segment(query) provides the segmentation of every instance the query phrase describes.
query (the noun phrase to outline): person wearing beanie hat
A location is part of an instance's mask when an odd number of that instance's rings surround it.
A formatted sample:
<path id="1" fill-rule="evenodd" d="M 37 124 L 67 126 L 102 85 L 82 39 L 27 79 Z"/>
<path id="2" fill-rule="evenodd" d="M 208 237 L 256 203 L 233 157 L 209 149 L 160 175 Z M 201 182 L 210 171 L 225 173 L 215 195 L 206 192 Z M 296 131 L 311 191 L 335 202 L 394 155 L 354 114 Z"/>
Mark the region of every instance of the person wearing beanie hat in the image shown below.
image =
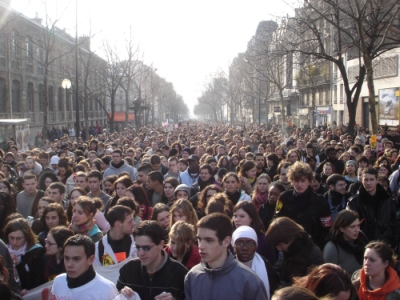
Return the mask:
<path id="1" fill-rule="evenodd" d="M 190 187 L 185 184 L 181 184 L 177 186 L 174 192 L 175 198 L 176 200 L 180 199 L 184 199 L 189 200 L 190 192 Z"/>
<path id="2" fill-rule="evenodd" d="M 190 153 L 190 148 L 184 148 L 181 153 L 181 157 L 185 159 L 189 159 L 187 158 L 190 156 L 191 152 Z"/>
<path id="3" fill-rule="evenodd" d="M 236 259 L 245 265 L 256 273 L 260 278 L 264 284 L 269 300 L 271 295 L 279 285 L 279 277 L 278 275 L 270 263 L 256 252 L 258 241 L 257 235 L 254 229 L 249 226 L 241 226 L 233 232 L 232 239 L 231 243 L 234 248 L 236 255 Z"/>

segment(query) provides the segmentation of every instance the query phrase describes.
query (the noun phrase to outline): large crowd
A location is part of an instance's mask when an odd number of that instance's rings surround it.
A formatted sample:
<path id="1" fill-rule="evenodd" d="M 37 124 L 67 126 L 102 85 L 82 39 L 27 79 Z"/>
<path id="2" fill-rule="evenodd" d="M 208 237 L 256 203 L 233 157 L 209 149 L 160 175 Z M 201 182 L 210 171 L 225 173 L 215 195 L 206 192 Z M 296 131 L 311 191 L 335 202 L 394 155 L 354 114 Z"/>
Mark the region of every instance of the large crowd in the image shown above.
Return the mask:
<path id="1" fill-rule="evenodd" d="M 40 134 L 28 151 L 21 151 L 12 140 L 7 143 L 7 150 L 0 152 L 0 299 L 21 299 L 47 283 L 52 282 L 48 295 L 42 292 L 42 299 L 62 300 L 71 299 L 297 299 L 400 299 L 400 265 L 396 260 L 399 249 L 400 225 L 399 211 L 400 183 L 399 128 L 380 127 L 378 139 L 365 128 L 357 126 L 352 135 L 343 124 L 321 125 L 314 128 L 281 127 L 274 124 L 244 124 L 234 125 L 185 121 L 170 132 L 161 126 L 136 128 L 119 126 L 115 132 L 97 127 L 86 140 L 66 130 L 45 140 Z"/>

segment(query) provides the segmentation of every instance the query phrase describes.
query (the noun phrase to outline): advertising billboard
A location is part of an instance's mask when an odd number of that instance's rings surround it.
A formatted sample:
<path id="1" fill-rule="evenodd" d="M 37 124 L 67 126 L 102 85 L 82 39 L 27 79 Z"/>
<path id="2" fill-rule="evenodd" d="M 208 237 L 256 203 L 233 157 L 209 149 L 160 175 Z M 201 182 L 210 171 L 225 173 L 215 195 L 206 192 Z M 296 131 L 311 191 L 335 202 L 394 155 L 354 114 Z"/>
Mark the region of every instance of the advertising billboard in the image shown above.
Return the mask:
<path id="1" fill-rule="evenodd" d="M 395 126 L 399 125 L 399 87 L 394 88 L 379 89 L 379 125 L 383 125 L 387 124 L 389 126 Z"/>

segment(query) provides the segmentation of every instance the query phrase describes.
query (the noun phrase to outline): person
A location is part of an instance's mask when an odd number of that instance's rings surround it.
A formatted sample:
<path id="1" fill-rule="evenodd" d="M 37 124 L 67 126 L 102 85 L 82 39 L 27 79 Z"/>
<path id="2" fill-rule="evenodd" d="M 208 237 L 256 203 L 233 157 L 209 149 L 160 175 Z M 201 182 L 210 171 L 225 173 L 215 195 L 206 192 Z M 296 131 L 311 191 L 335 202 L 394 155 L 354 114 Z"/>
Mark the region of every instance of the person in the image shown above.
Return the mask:
<path id="1" fill-rule="evenodd" d="M 350 186 L 350 184 L 355 183 L 358 181 L 357 170 L 358 167 L 356 162 L 353 160 L 348 160 L 345 164 L 345 169 L 343 175 L 347 186 Z"/>
<path id="2" fill-rule="evenodd" d="M 146 193 L 141 185 L 135 184 L 131 185 L 126 191 L 126 196 L 131 198 L 135 200 L 139 205 L 139 215 L 142 220 L 147 220 L 151 219 L 152 211 L 153 209 L 150 204 L 147 197 Z"/>
<path id="3" fill-rule="evenodd" d="M 253 203 L 251 202 L 243 201 L 236 204 L 233 210 L 233 215 L 232 222 L 235 229 L 241 226 L 249 226 L 256 231 L 258 240 L 257 253 L 266 258 L 271 264 L 275 264 L 276 260 L 276 257 L 274 249 L 265 239 L 265 230 L 261 220 Z"/>
<path id="4" fill-rule="evenodd" d="M 347 271 L 350 276 L 362 267 L 364 248 L 368 241 L 365 235 L 360 230 L 360 225 L 361 221 L 358 214 L 356 212 L 349 210 L 342 210 L 337 216 L 330 231 L 329 240 L 323 250 L 324 260 L 329 263 L 333 263 L 338 265 L 346 271 Z"/>
<path id="5" fill-rule="evenodd" d="M 167 205 L 162 203 L 159 203 L 154 206 L 151 219 L 155 221 L 164 229 L 165 233 L 165 244 L 167 244 L 169 239 L 169 234 L 170 214 L 170 209 Z"/>
<path id="6" fill-rule="evenodd" d="M 381 241 L 374 241 L 366 245 L 364 254 L 363 267 L 360 272 L 353 275 L 353 283 L 357 290 L 358 298 L 361 299 L 398 299 L 400 294 L 400 280 L 396 271 L 394 268 L 396 263 L 396 256 L 394 256 L 393 251 L 389 245 Z"/>
<path id="7" fill-rule="evenodd" d="M 293 189 L 292 183 L 289 181 L 288 176 L 289 166 L 290 168 L 291 164 L 287 162 L 283 161 L 281 161 L 278 166 L 277 169 L 277 173 L 279 177 L 279 179 L 274 183 L 278 183 L 284 186 L 287 191 Z"/>
<path id="8" fill-rule="evenodd" d="M 122 197 L 126 196 L 126 192 L 129 187 L 132 186 L 133 182 L 131 178 L 127 175 L 123 175 L 115 181 L 113 185 L 115 192 L 115 196 L 109 199 L 105 205 L 104 208 L 104 215 L 106 216 L 108 212 L 109 209 L 115 205 L 120 197 Z"/>
<path id="9" fill-rule="evenodd" d="M 63 259 L 62 252 L 65 241 L 70 237 L 74 235 L 71 230 L 63 226 L 58 226 L 51 229 L 50 230 L 45 241 L 45 246 L 46 252 L 43 259 L 44 279 L 45 282 L 52 281 L 58 275 L 65 272 L 64 260 Z"/>
<path id="10" fill-rule="evenodd" d="M 245 161 L 241 166 L 239 171 L 238 174 L 239 178 L 242 183 L 242 189 L 244 189 L 247 194 L 251 194 L 253 191 L 253 187 L 256 181 L 257 174 L 257 170 L 256 165 L 253 161 Z"/>
<path id="11" fill-rule="evenodd" d="M 238 202 L 243 201 L 251 201 L 251 197 L 243 191 L 239 189 L 239 187 L 241 182 L 237 174 L 233 172 L 229 172 L 224 176 L 222 181 L 225 192 L 230 200 L 232 201 L 233 205 L 236 205 Z"/>
<path id="12" fill-rule="evenodd" d="M 181 173 L 178 167 L 179 159 L 173 156 L 168 158 L 168 164 L 169 170 L 164 176 L 165 181 L 166 179 L 171 177 L 177 179 L 180 185 L 182 183 L 180 175 Z"/>
<path id="13" fill-rule="evenodd" d="M 335 264 L 330 263 L 326 263 L 319 266 L 314 267 L 310 272 L 310 273 L 303 277 L 295 279 L 295 286 L 306 288 L 312 292 L 318 297 L 329 297 L 329 299 L 339 299 L 337 300 L 346 299 L 355 299 L 356 293 L 354 286 L 353 286 L 349 275 L 342 268 Z"/>
<path id="14" fill-rule="evenodd" d="M 246 299 L 268 299 L 266 289 L 261 279 L 252 271 L 242 264 L 235 260 L 233 256 L 228 249 L 231 244 L 231 239 L 233 231 L 229 217 L 220 213 L 212 213 L 202 218 L 197 224 L 197 235 L 199 251 L 201 258 L 201 263 L 193 267 L 186 276 L 184 284 L 185 288 L 185 295 L 187 300 L 206 299 L 243 299 L 244 294 Z"/>
<path id="15" fill-rule="evenodd" d="M 163 194 L 163 186 L 164 178 L 162 173 L 158 171 L 151 171 L 147 176 L 146 185 L 148 189 L 149 193 L 148 194 L 148 198 L 152 206 L 156 205 L 157 203 L 161 202 L 161 198 Z"/>
<path id="16" fill-rule="evenodd" d="M 290 287 L 285 287 L 276 291 L 274 295 L 272 296 L 271 300 L 319 300 L 319 298 L 313 293 L 309 290 L 305 288 L 294 286 L 288 286 Z"/>
<path id="17" fill-rule="evenodd" d="M 284 186 L 278 183 L 274 182 L 269 186 L 268 196 L 267 201 L 259 207 L 258 213 L 261 220 L 265 229 L 268 229 L 269 225 L 273 218 L 275 213 L 276 204 L 279 198 L 280 194 L 284 192 L 285 190 Z"/>
<path id="18" fill-rule="evenodd" d="M 234 248 L 236 255 L 236 259 L 251 269 L 257 274 L 264 284 L 267 293 L 268 299 L 272 296 L 279 285 L 279 276 L 272 266 L 270 262 L 262 256 L 256 252 L 258 242 L 258 238 L 255 230 L 248 226 L 243 225 L 238 228 L 233 232 L 232 239 L 232 245 Z"/>
<path id="19" fill-rule="evenodd" d="M 129 258 L 137 257 L 135 242 L 132 234 L 132 230 L 134 226 L 134 221 L 132 211 L 129 207 L 121 205 L 116 205 L 110 209 L 107 215 L 107 220 L 110 224 L 111 228 L 105 236 L 95 244 L 95 249 L 96 247 L 94 265 L 104 266 L 113 265 L 121 262 Z"/>
<path id="20" fill-rule="evenodd" d="M 283 261 L 278 271 L 280 276 L 281 285 L 285 286 L 293 283 L 293 277 L 305 276 L 309 267 L 311 266 L 323 264 L 324 260 L 321 251 L 314 243 L 309 234 L 305 231 L 303 227 L 288 217 L 279 217 L 272 221 L 266 233 L 266 240 L 279 251 L 283 252 Z"/>
<path id="21" fill-rule="evenodd" d="M 258 176 L 258 177 L 256 181 L 254 190 L 252 196 L 252 201 L 258 211 L 261 205 L 268 201 L 268 191 L 270 180 L 269 176 L 267 174 L 263 173 Z"/>
<path id="22" fill-rule="evenodd" d="M 391 197 L 378 182 L 378 173 L 376 169 L 372 168 L 365 168 L 362 173 L 362 185 L 358 193 L 348 200 L 347 208 L 356 212 L 363 221 L 361 224 L 361 229 L 370 241 L 375 240 L 381 240 L 386 242 L 393 246 L 394 248 L 398 246 L 399 235 L 399 231 L 396 219 L 396 210 L 395 203 Z"/>
<path id="23" fill-rule="evenodd" d="M 297 162 L 290 167 L 288 176 L 289 180 L 294 186 L 294 190 L 285 191 L 281 194 L 277 203 L 276 217 L 289 217 L 304 228 L 306 232 L 310 234 L 314 242 L 322 249 L 324 245 L 324 241 L 328 234 L 332 224 L 331 219 L 331 214 L 328 202 L 321 196 L 315 193 L 310 186 L 313 179 L 313 173 L 311 169 L 307 164 L 301 162 Z"/>
<path id="24" fill-rule="evenodd" d="M 197 208 L 200 212 L 204 212 L 208 202 L 211 198 L 214 195 L 218 193 L 222 193 L 223 191 L 220 187 L 214 184 L 207 186 L 206 188 L 202 190 L 199 196 L 199 201 L 198 199 L 196 210 Z"/>
<path id="25" fill-rule="evenodd" d="M 334 173 L 342 174 L 345 168 L 344 162 L 340 160 L 337 159 L 336 155 L 336 151 L 335 147 L 331 146 L 330 146 L 325 149 L 326 159 L 320 163 L 320 164 L 317 168 L 316 173 L 321 174 L 323 170 L 324 165 L 329 162 L 333 165 L 334 169 Z"/>
<path id="26" fill-rule="evenodd" d="M 175 201 L 175 193 L 174 193 L 176 188 L 179 184 L 178 180 L 172 177 L 168 177 L 166 180 L 164 177 L 163 188 L 163 194 L 161 198 L 161 202 L 169 206 L 172 206 L 174 201 Z"/>
<path id="27" fill-rule="evenodd" d="M 195 241 L 194 237 L 195 231 L 195 227 L 183 221 L 177 221 L 171 228 L 169 234 L 169 243 L 165 249 L 166 252 L 169 256 L 182 264 L 189 270 L 200 262 L 201 259 Z"/>
<path id="28" fill-rule="evenodd" d="M 63 226 L 67 227 L 68 225 L 67 215 L 65 213 L 64 208 L 60 204 L 56 203 L 51 203 L 45 208 L 40 218 L 40 224 L 43 231 L 40 232 L 38 236 L 40 243 L 45 247 L 45 240 L 47 237 L 49 230 L 57 226 Z"/>
<path id="29" fill-rule="evenodd" d="M 46 171 L 48 172 L 44 172 L 40 177 L 39 182 L 39 190 L 41 190 L 46 191 L 50 184 L 54 182 L 58 182 L 59 181 L 55 173 L 54 172 Z"/>
<path id="30" fill-rule="evenodd" d="M 330 208 L 332 221 L 334 221 L 336 217 L 339 212 L 346 208 L 348 201 L 352 194 L 346 191 L 346 186 L 347 184 L 345 179 L 342 175 L 336 174 L 332 174 L 326 179 L 326 184 L 329 189 L 330 190 L 323 195 L 328 204 Z"/>
<path id="31" fill-rule="evenodd" d="M 189 156 L 187 160 L 189 164 L 189 166 L 186 170 L 181 172 L 180 176 L 182 185 L 183 184 L 185 184 L 190 187 L 196 182 L 198 181 L 199 175 L 199 156 L 193 154 Z"/>
<path id="32" fill-rule="evenodd" d="M 101 172 L 96 170 L 93 170 L 89 172 L 87 176 L 88 180 L 88 186 L 90 190 L 89 194 L 88 192 L 88 197 L 93 198 L 93 197 L 97 197 L 101 199 L 103 203 L 103 205 L 105 205 L 111 197 L 103 191 L 101 189 L 102 180 L 102 176 Z"/>
<path id="33" fill-rule="evenodd" d="M 96 299 L 103 300 L 114 299 L 118 294 L 115 284 L 96 273 L 92 265 L 94 259 L 95 245 L 91 238 L 85 235 L 77 234 L 67 239 L 64 245 L 63 250 L 64 263 L 66 272 L 57 276 L 54 280 L 51 292 L 53 300 L 72 299 L 81 299 L 84 294 L 85 299 Z"/>
<path id="34" fill-rule="evenodd" d="M 16 204 L 17 210 L 25 219 L 29 216 L 35 216 L 37 210 L 37 206 L 40 198 L 44 197 L 44 192 L 37 189 L 38 182 L 37 181 L 36 175 L 32 174 L 28 174 L 23 176 L 22 180 L 22 184 L 24 189 L 16 196 Z"/>
<path id="35" fill-rule="evenodd" d="M 195 210 L 189 200 L 184 199 L 180 199 L 175 202 L 170 211 L 170 228 L 179 220 L 185 221 L 187 223 L 195 226 L 197 223 L 198 219 L 197 214 Z"/>
<path id="36" fill-rule="evenodd" d="M 164 250 L 164 238 L 165 233 L 162 227 L 155 221 L 144 221 L 133 232 L 138 253 L 138 258 L 132 259 L 120 269 L 120 274 L 117 284 L 117 288 L 124 296 L 129 298 L 136 292 L 142 300 L 151 300 L 155 299 L 172 300 L 172 299 L 181 300 L 185 299 L 184 284 L 184 279 L 187 273 L 186 267 L 174 260 L 170 258 Z"/>
<path id="37" fill-rule="evenodd" d="M 86 196 L 81 196 L 74 202 L 73 209 L 72 220 L 70 225 L 70 229 L 76 234 L 83 234 L 87 235 L 92 239 L 94 243 L 100 240 L 103 236 L 101 231 L 94 221 L 94 217 L 97 212 L 97 208 L 94 200 Z"/>
<path id="38" fill-rule="evenodd" d="M 118 149 L 112 151 L 112 159 L 108 168 L 104 171 L 103 175 L 103 179 L 104 179 L 108 176 L 113 175 L 118 175 L 123 172 L 127 172 L 130 176 L 130 177 L 133 181 L 136 180 L 136 170 L 131 166 L 126 163 L 122 158 L 122 151 Z"/>
<path id="39" fill-rule="evenodd" d="M 43 269 L 42 260 L 44 253 L 44 249 L 38 242 L 36 237 L 33 233 L 27 221 L 21 218 L 17 218 L 8 222 L 4 230 L 5 242 L 7 244 L 10 254 L 19 276 L 21 284 L 21 295 L 25 295 L 29 290 L 35 288 L 43 283 Z"/>
<path id="40" fill-rule="evenodd" d="M 215 183 L 215 177 L 213 176 L 213 172 L 211 166 L 208 164 L 204 164 L 200 166 L 199 170 L 200 174 L 197 182 L 196 182 L 191 186 L 190 193 L 190 202 L 191 200 L 193 206 L 196 207 L 199 199 L 200 192 L 204 190 L 206 187 Z"/>
<path id="41" fill-rule="evenodd" d="M 51 183 L 47 190 L 47 192 L 48 196 L 52 198 L 55 202 L 61 205 L 65 209 L 67 205 L 67 201 L 65 198 L 65 186 L 63 183 L 59 182 L 53 182 L 55 183 Z"/>
<path id="42" fill-rule="evenodd" d="M 1 275 L 3 275 L 3 279 L 0 278 L 0 281 L 8 285 L 8 286 L 15 295 L 20 295 L 21 291 L 20 290 L 20 283 L 15 280 L 18 279 L 18 275 L 16 274 L 16 270 L 11 256 L 7 246 L 3 241 L 4 240 L 0 239 L 0 255 L 3 259 L 3 264 L 5 271 L 0 274 Z M 6 278 L 5 273 L 6 271 L 9 275 L 8 279 Z M 17 297 L 16 297 L 15 299 L 21 299 Z M 14 300 L 14 298 L 10 298 L 12 299 Z"/>

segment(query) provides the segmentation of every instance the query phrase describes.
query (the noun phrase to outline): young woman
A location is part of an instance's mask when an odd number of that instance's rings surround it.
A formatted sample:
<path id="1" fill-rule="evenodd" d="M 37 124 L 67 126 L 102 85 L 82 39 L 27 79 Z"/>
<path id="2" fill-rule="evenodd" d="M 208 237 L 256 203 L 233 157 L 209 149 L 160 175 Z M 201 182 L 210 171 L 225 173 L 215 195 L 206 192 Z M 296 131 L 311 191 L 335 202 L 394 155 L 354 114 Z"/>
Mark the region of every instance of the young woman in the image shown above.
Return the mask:
<path id="1" fill-rule="evenodd" d="M 43 263 L 44 267 L 44 280 L 45 282 L 53 280 L 58 275 L 65 272 L 65 268 L 62 254 L 63 246 L 66 240 L 75 234 L 71 230 L 63 226 L 56 226 L 49 231 L 45 240 L 45 245 L 46 253 L 44 257 Z"/>
<path id="2" fill-rule="evenodd" d="M 249 226 L 254 229 L 257 234 L 258 242 L 257 253 L 264 257 L 273 265 L 276 261 L 276 257 L 274 249 L 265 239 L 265 232 L 264 227 L 255 207 L 253 203 L 246 201 L 242 201 L 235 205 L 233 212 L 233 217 L 232 221 L 235 228 L 239 228 L 239 227 L 244 225 Z"/>
<path id="3" fill-rule="evenodd" d="M 267 201 L 259 207 L 258 213 L 263 223 L 264 227 L 268 229 L 269 225 L 273 218 L 275 213 L 277 200 L 278 200 L 281 193 L 285 191 L 285 187 L 282 185 L 278 183 L 273 183 L 269 185 L 268 196 Z"/>
<path id="4" fill-rule="evenodd" d="M 375 241 L 370 243 L 365 247 L 366 249 L 364 254 L 363 267 L 357 277 L 353 275 L 356 279 L 353 283 L 357 290 L 358 298 L 361 299 L 369 299 L 373 300 L 378 299 L 397 299 L 400 292 L 400 280 L 395 269 L 396 259 L 390 246 L 383 242 Z"/>
<path id="5" fill-rule="evenodd" d="M 56 203 L 51 203 L 44 209 L 43 213 L 40 218 L 41 227 L 43 228 L 43 231 L 39 233 L 39 240 L 43 247 L 44 245 L 45 247 L 45 240 L 47 236 L 49 231 L 53 228 L 58 226 L 62 226 L 66 227 L 68 226 L 68 222 L 67 217 L 62 206 L 60 204 Z"/>
<path id="6" fill-rule="evenodd" d="M 69 163 L 68 159 L 60 159 L 58 163 L 59 176 L 60 180 L 63 184 L 66 184 L 67 180 L 72 174 L 72 169 Z"/>
<path id="7" fill-rule="evenodd" d="M 230 167 L 229 165 L 229 161 L 226 155 L 224 155 L 220 157 L 218 161 L 217 166 L 219 169 L 222 168 L 229 169 Z"/>
<path id="8" fill-rule="evenodd" d="M 44 172 L 42 176 L 40 176 L 39 185 L 39 189 L 45 191 L 45 193 L 48 187 L 49 187 L 51 183 L 59 181 L 56 175 L 52 172 Z"/>
<path id="9" fill-rule="evenodd" d="M 252 161 L 246 161 L 240 168 L 238 175 L 243 184 L 242 187 L 246 192 L 246 193 L 251 194 L 253 191 L 254 186 L 256 181 L 257 169 L 255 163 Z"/>
<path id="10" fill-rule="evenodd" d="M 172 226 L 169 235 L 169 243 L 165 250 L 169 256 L 181 263 L 189 270 L 200 262 L 201 258 L 199 254 L 199 251 L 194 241 L 194 235 L 195 227 L 181 220 L 179 220 Z"/>
<path id="11" fill-rule="evenodd" d="M 199 197 L 197 208 L 199 210 L 202 212 L 204 212 L 208 202 L 214 194 L 220 193 L 224 191 L 218 186 L 214 184 L 215 185 L 210 185 L 203 189 L 200 194 Z"/>
<path id="12" fill-rule="evenodd" d="M 165 204 L 161 203 L 157 203 L 154 207 L 153 209 L 152 216 L 151 220 L 155 220 L 163 229 L 167 231 L 169 230 L 170 216 L 170 208 Z"/>
<path id="13" fill-rule="evenodd" d="M 343 210 L 338 213 L 330 230 L 329 241 L 325 246 L 323 252 L 324 258 L 326 262 L 336 264 L 343 268 L 350 275 L 351 275 L 362 267 L 364 248 L 367 243 L 367 239 L 364 234 L 360 230 L 360 220 L 358 215 L 356 212 L 349 210 Z"/>
<path id="14" fill-rule="evenodd" d="M 170 214 L 170 229 L 177 221 L 181 220 L 185 222 L 194 226 L 196 226 L 198 219 L 196 212 L 193 207 L 189 200 L 183 199 L 178 199 L 174 204 L 171 209 Z"/>
<path id="15" fill-rule="evenodd" d="M 83 188 L 79 187 L 75 187 L 70 193 L 69 198 L 70 200 L 67 207 L 66 212 L 67 218 L 70 223 L 72 220 L 73 206 L 76 200 L 81 196 L 87 196 L 87 193 Z"/>
<path id="16" fill-rule="evenodd" d="M 101 160 L 97 158 L 98 159 L 94 159 L 90 164 L 90 169 L 92 170 L 96 170 L 101 172 L 103 171 L 101 166 L 102 162 Z"/>
<path id="17" fill-rule="evenodd" d="M 109 199 L 105 205 L 104 211 L 104 215 L 107 216 L 108 211 L 111 207 L 115 206 L 119 198 L 126 196 L 126 192 L 127 190 L 133 183 L 132 179 L 128 176 L 122 176 L 115 181 L 113 185 L 115 191 L 115 195 L 113 198 Z"/>
<path id="18" fill-rule="evenodd" d="M 390 167 L 384 164 L 380 164 L 378 168 L 377 167 L 378 172 L 378 176 L 383 176 L 387 178 L 389 178 L 389 177 L 391 173 L 391 171 Z"/>
<path id="19" fill-rule="evenodd" d="M 143 187 L 138 184 L 134 184 L 128 188 L 126 192 L 126 197 L 130 197 L 136 201 L 139 205 L 139 217 L 143 220 L 150 220 L 151 218 L 153 208 L 151 206 Z"/>
<path id="20" fill-rule="evenodd" d="M 279 160 L 278 156 L 274 153 L 270 154 L 268 154 L 266 158 L 267 164 L 267 169 L 268 173 L 271 177 L 271 181 L 273 178 L 277 173 L 277 168 L 279 164 Z"/>
<path id="21" fill-rule="evenodd" d="M 230 163 L 228 171 L 233 172 L 237 172 L 237 167 L 239 166 L 240 160 L 239 156 L 236 154 L 235 154 L 231 156 Z"/>
<path id="22" fill-rule="evenodd" d="M 103 181 L 103 188 L 104 192 L 111 196 L 113 195 L 114 191 L 114 184 L 117 179 L 117 176 L 115 175 L 109 175 L 111 176 L 107 176 Z"/>
<path id="23" fill-rule="evenodd" d="M 161 202 L 171 207 L 173 204 L 176 198 L 174 193 L 176 188 L 179 184 L 179 182 L 176 178 L 170 177 L 166 179 L 165 179 L 163 183 L 163 194 L 161 198 Z"/>
<path id="24" fill-rule="evenodd" d="M 238 188 L 240 188 L 240 184 L 241 182 L 237 174 L 233 172 L 228 172 L 224 177 L 222 181 L 225 192 L 234 205 L 241 201 L 251 201 L 251 197 L 242 190 Z"/>
<path id="25" fill-rule="evenodd" d="M 243 148 L 240 148 L 239 152 L 239 156 L 240 160 L 242 160 L 246 158 L 246 153 L 248 152 L 246 147 L 241 147 Z"/>
<path id="26" fill-rule="evenodd" d="M 258 211 L 261 205 L 265 203 L 268 199 L 268 191 L 270 182 L 270 178 L 267 174 L 263 173 L 257 178 L 254 190 L 252 196 L 252 201 Z"/>
<path id="27" fill-rule="evenodd" d="M 21 218 L 17 218 L 8 222 L 4 230 L 5 242 L 7 245 L 12 259 L 18 273 L 21 284 L 21 295 L 25 295 L 29 290 L 43 284 L 43 268 L 42 261 L 44 253 L 44 249 L 37 240 L 27 221 Z"/>
<path id="28" fill-rule="evenodd" d="M 345 165 L 345 169 L 343 173 L 347 186 L 351 186 L 349 185 L 358 181 L 357 170 L 357 165 L 355 161 L 353 160 L 348 160 Z"/>
<path id="29" fill-rule="evenodd" d="M 103 236 L 101 231 L 94 221 L 94 217 L 97 212 L 96 204 L 94 200 L 86 196 L 80 196 L 75 202 L 73 206 L 73 210 L 72 221 L 70 225 L 70 229 L 76 234 L 83 234 L 88 236 L 92 239 L 94 243 L 98 242 Z"/>
<path id="30" fill-rule="evenodd" d="M 281 161 L 286 159 L 286 156 L 285 156 L 283 148 L 281 146 L 277 146 L 275 149 L 275 152 L 278 157 L 279 161 L 280 163 Z"/>

